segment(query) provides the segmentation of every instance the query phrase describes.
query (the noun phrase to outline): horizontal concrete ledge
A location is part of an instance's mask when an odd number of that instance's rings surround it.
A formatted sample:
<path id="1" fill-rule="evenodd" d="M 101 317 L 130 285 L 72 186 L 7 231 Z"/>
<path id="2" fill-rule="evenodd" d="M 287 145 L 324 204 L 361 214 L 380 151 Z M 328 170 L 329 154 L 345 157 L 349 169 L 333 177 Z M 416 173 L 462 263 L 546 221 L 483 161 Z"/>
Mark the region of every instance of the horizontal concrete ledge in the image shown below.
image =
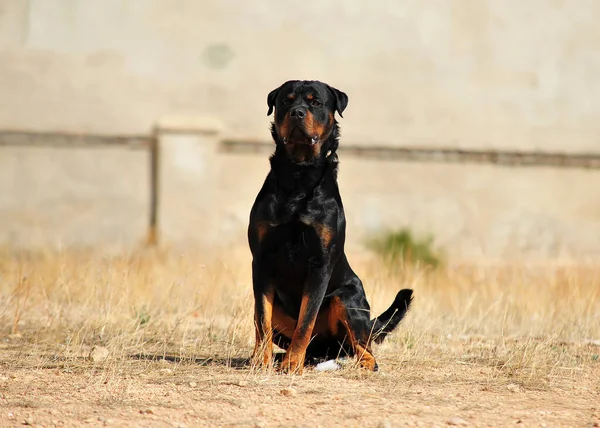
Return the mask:
<path id="1" fill-rule="evenodd" d="M 62 132 L 58 131 L 50 132 L 20 131 L 0 130 L 0 146 L 17 146 L 21 147 L 30 146 L 47 146 L 60 148 L 79 147 L 110 146 L 124 146 L 136 149 L 147 149 L 153 138 L 151 135 L 108 135 Z"/>
<path id="2" fill-rule="evenodd" d="M 567 168 L 592 169 L 600 169 L 600 153 L 583 153 L 577 154 L 549 152 L 504 151 L 492 150 L 473 150 L 446 148 L 404 147 L 366 146 L 351 145 L 345 144 L 338 149 L 338 153 L 364 158 L 421 162 L 493 164 L 505 166 L 525 167 L 530 166 L 543 166 Z M 273 152 L 275 145 L 271 142 L 267 142 L 232 140 L 222 140 L 220 149 L 224 152 L 253 153 L 262 153 Z"/>
<path id="3" fill-rule="evenodd" d="M 572 153 L 520 151 L 476 150 L 445 148 L 432 148 L 409 146 L 400 147 L 351 145 L 345 144 L 338 149 L 340 154 L 370 159 L 441 163 L 470 163 L 520 167 L 550 167 L 588 169 L 600 169 L 600 153 Z M 124 146 L 128 148 L 145 150 L 150 149 L 154 135 L 107 135 L 65 132 L 47 132 L 0 130 L 0 146 L 44 146 L 61 148 L 107 146 Z M 156 128 L 157 133 L 175 133 L 215 135 L 220 132 L 220 124 L 216 121 L 204 118 L 193 123 L 180 119 L 168 120 Z M 219 142 L 219 151 L 226 153 L 272 153 L 275 147 L 272 142 L 224 139 Z"/>

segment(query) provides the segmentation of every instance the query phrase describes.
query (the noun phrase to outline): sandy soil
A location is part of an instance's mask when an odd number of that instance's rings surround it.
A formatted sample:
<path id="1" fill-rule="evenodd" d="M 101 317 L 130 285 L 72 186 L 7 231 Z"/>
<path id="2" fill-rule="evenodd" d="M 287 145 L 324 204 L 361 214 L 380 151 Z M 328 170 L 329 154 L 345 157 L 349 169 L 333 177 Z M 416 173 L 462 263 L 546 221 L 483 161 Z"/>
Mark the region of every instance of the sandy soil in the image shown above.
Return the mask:
<path id="1" fill-rule="evenodd" d="M 388 352 L 380 360 L 381 372 L 367 373 L 350 367 L 334 372 L 319 372 L 309 369 L 302 377 L 252 372 L 242 359 L 181 361 L 176 358 L 153 360 L 113 357 L 111 351 L 105 360 L 95 362 L 83 356 L 66 360 L 57 355 L 36 355 L 36 346 L 23 339 L 5 339 L 0 352 L 0 426 L 69 426 L 212 427 L 266 427 L 287 426 L 310 427 L 358 426 L 365 427 L 426 426 L 600 426 L 600 363 L 593 360 L 593 352 L 600 353 L 600 347 L 592 345 L 579 349 L 590 354 L 590 365 L 562 369 L 551 381 L 539 380 L 530 383 L 515 380 L 483 361 L 475 362 L 467 358 L 442 358 L 437 361 L 400 361 Z"/>

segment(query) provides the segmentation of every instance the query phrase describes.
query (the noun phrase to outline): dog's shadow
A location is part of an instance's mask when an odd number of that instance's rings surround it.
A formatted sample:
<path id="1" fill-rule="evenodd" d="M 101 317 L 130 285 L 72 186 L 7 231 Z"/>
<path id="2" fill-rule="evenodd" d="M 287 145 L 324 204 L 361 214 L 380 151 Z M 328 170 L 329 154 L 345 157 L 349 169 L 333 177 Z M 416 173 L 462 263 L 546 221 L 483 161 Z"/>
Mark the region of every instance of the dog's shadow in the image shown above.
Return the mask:
<path id="1" fill-rule="evenodd" d="M 215 366 L 232 368 L 241 370 L 244 369 L 249 369 L 251 366 L 251 362 L 250 358 L 236 357 L 209 357 L 203 358 L 199 357 L 195 358 L 185 357 L 169 354 L 136 353 L 138 354 L 131 354 L 129 358 L 136 360 L 159 361 L 167 361 L 173 363 L 177 363 L 192 364 L 200 366 Z"/>
<path id="2" fill-rule="evenodd" d="M 159 361 L 163 360 L 173 363 L 193 364 L 203 367 L 221 367 L 232 368 L 238 370 L 248 370 L 252 368 L 251 359 L 242 357 L 216 357 L 196 358 L 184 357 L 168 354 L 138 353 L 128 356 L 132 359 L 136 360 Z M 285 356 L 285 352 L 277 352 L 273 354 L 273 359 L 276 364 L 280 364 Z M 309 367 L 316 365 L 319 361 L 309 358 L 306 359 L 304 366 Z"/>

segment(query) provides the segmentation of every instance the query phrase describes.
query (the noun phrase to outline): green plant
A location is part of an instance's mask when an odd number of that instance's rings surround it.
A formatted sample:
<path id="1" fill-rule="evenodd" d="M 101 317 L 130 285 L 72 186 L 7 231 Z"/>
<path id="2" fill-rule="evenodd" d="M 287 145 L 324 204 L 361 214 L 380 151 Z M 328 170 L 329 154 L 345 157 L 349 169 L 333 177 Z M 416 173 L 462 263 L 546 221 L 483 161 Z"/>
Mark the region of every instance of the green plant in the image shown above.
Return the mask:
<path id="1" fill-rule="evenodd" d="M 145 305 L 142 305 L 141 307 L 135 310 L 135 317 L 139 325 L 139 326 L 143 326 L 149 323 L 151 319 L 151 315 L 148 309 Z"/>
<path id="2" fill-rule="evenodd" d="M 429 236 L 422 238 L 415 237 L 411 231 L 403 227 L 402 229 L 385 233 L 379 237 L 370 242 L 370 247 L 388 262 L 392 264 L 396 264 L 401 261 L 407 263 L 426 266 L 432 268 L 436 268 L 440 266 L 442 262 L 442 256 L 439 250 L 433 248 L 433 237 Z"/>

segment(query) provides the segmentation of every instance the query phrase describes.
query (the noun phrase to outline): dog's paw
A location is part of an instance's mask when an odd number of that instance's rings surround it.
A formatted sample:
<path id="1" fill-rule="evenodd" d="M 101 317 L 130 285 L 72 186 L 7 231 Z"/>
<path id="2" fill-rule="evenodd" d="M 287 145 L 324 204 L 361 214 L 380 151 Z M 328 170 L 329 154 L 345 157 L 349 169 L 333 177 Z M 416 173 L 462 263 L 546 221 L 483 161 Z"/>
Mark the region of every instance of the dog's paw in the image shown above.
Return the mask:
<path id="1" fill-rule="evenodd" d="M 286 354 L 286 355 L 277 370 L 282 373 L 293 374 L 303 374 L 304 359 L 300 356 L 292 354 Z"/>

